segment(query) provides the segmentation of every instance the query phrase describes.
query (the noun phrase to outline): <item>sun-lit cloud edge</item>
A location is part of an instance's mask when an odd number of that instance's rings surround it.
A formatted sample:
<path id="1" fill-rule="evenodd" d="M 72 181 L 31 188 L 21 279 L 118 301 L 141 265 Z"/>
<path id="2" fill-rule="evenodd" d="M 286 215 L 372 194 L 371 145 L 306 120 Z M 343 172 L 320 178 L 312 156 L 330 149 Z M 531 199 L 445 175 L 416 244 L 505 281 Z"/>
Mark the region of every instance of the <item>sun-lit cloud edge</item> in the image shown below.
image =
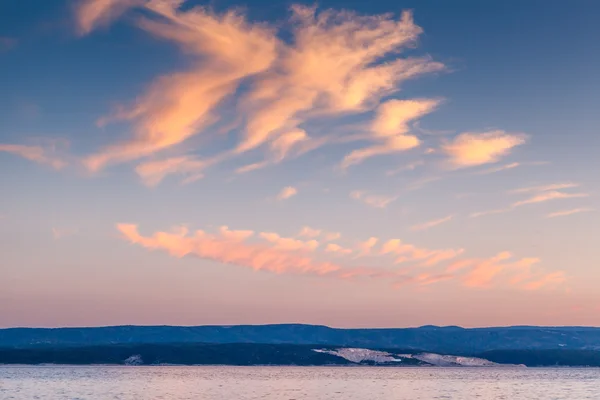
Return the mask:
<path id="1" fill-rule="evenodd" d="M 324 243 L 314 239 L 307 240 L 284 236 L 274 232 L 255 232 L 251 230 L 232 230 L 223 225 L 215 234 L 199 230 L 192 233 L 185 227 L 178 227 L 168 232 L 159 231 L 149 236 L 140 235 L 137 225 L 120 223 L 116 226 L 123 239 L 148 249 L 164 251 L 177 258 L 191 256 L 252 269 L 280 274 L 286 273 L 310 275 L 344 280 L 349 279 L 371 278 L 384 279 L 396 287 L 408 284 L 427 285 L 446 281 L 473 288 L 488 288 L 499 285 L 526 290 L 536 290 L 544 288 L 554 288 L 563 283 L 566 277 L 562 271 L 545 272 L 537 265 L 541 261 L 537 258 L 516 259 L 510 252 L 502 252 L 487 259 L 464 258 L 465 249 L 427 249 L 396 239 L 381 241 L 376 236 L 355 244 L 354 249 L 337 243 Z M 336 260 L 328 260 L 332 255 Z M 377 266 L 368 266 L 370 262 Z M 420 272 L 424 268 L 428 270 Z"/>

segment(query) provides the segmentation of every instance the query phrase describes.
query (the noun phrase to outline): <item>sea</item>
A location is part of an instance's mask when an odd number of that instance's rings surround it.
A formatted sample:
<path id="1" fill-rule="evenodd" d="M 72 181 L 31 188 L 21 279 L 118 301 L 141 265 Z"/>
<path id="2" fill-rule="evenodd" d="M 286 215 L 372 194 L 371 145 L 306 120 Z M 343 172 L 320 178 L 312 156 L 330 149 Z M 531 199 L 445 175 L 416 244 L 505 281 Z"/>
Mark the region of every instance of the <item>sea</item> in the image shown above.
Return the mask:
<path id="1" fill-rule="evenodd" d="M 243 367 L 221 366 L 24 366 L 0 366 L 0 399 L 97 400 L 255 400 L 363 400 L 502 399 L 510 400 L 519 399 L 549 400 L 568 399 L 600 399 L 600 369 L 587 368 L 519 368 L 359 367 Z"/>

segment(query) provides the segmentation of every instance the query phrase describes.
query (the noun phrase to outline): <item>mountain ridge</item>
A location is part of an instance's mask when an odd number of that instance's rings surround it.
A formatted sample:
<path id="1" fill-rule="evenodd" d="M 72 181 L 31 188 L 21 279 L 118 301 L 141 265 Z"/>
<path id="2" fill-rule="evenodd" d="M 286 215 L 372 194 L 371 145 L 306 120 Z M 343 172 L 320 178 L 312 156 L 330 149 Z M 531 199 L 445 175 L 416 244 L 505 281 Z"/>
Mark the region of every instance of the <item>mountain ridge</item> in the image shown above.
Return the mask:
<path id="1" fill-rule="evenodd" d="M 231 343 L 298 344 L 345 346 L 372 348 L 394 348 L 417 349 L 445 353 L 467 354 L 495 350 L 567 349 L 580 350 L 600 350 L 600 327 L 564 327 L 525 326 L 466 328 L 451 326 L 442 327 L 431 325 L 409 328 L 333 328 L 322 325 L 292 324 L 269 324 L 265 325 L 219 325 L 185 326 L 156 325 L 152 326 L 125 325 L 98 327 L 33 328 L 12 328 L 0 329 L 0 347 L 8 348 L 55 347 L 125 344 L 195 343 Z"/>

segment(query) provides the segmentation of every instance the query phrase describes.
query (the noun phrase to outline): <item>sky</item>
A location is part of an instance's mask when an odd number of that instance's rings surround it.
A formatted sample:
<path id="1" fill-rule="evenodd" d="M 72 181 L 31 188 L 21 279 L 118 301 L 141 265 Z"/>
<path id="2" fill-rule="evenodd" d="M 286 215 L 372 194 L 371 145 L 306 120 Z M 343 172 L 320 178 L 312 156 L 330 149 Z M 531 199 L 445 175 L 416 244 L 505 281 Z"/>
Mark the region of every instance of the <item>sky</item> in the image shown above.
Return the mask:
<path id="1" fill-rule="evenodd" d="M 516 325 L 600 325 L 600 278 L 599 154 L 600 54 L 596 49 L 600 3 L 586 0 L 565 1 L 339 1 L 301 2 L 161 0 L 20 0 L 0 4 L 0 327 L 305 323 L 342 327 L 405 327 L 425 325 L 497 326 Z"/>

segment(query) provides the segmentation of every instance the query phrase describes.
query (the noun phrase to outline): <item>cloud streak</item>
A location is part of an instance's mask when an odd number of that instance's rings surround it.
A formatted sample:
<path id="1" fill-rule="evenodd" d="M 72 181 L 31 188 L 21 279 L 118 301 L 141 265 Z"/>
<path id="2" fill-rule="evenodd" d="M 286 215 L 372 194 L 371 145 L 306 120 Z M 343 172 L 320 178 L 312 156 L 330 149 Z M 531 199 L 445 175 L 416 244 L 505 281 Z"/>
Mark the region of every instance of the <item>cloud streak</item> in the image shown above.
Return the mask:
<path id="1" fill-rule="evenodd" d="M 577 208 L 573 209 L 558 211 L 547 214 L 546 218 L 552 218 L 568 216 L 581 213 L 590 212 L 594 211 L 594 209 L 592 208 Z"/>
<path id="2" fill-rule="evenodd" d="M 46 146 L 19 145 L 9 144 L 0 144 L 0 152 L 5 152 L 10 153 L 40 164 L 48 165 L 57 170 L 62 169 L 68 165 L 67 161 L 62 157 L 58 156 L 56 153 L 56 145 Z"/>
<path id="3" fill-rule="evenodd" d="M 510 154 L 511 150 L 516 147 L 525 143 L 527 138 L 524 134 L 510 133 L 500 130 L 480 133 L 475 133 L 469 132 L 458 135 L 454 139 L 443 144 L 441 148 L 442 152 L 447 155 L 449 164 L 455 168 L 462 168 L 471 167 L 498 162 L 502 158 Z"/>
<path id="4" fill-rule="evenodd" d="M 369 194 L 364 191 L 352 191 L 349 196 L 353 199 L 361 202 L 371 207 L 383 209 L 393 202 L 398 199 L 398 196 L 389 196 Z"/>
<path id="5" fill-rule="evenodd" d="M 169 232 L 157 232 L 150 236 L 141 235 L 136 224 L 118 224 L 117 229 L 125 240 L 148 249 L 164 251 L 175 257 L 192 256 L 247 268 L 275 273 L 305 274 L 343 280 L 367 278 L 389 280 L 396 288 L 409 284 L 420 286 L 446 281 L 450 281 L 474 288 L 488 288 L 497 283 L 525 290 L 535 290 L 558 287 L 566 278 L 562 271 L 545 272 L 538 265 L 540 260 L 536 258 L 515 259 L 510 252 L 502 252 L 487 259 L 460 258 L 465 254 L 465 249 L 425 249 L 395 238 L 383 242 L 375 236 L 358 243 L 354 249 L 335 243 L 328 243 L 324 246 L 313 238 L 308 240 L 282 236 L 274 232 L 255 232 L 251 230 L 232 230 L 226 226 L 221 226 L 215 234 L 199 230 L 192 233 L 185 227 L 178 227 Z M 377 267 L 361 265 L 347 265 L 365 260 L 378 263 Z M 329 258 L 334 257 L 338 262 L 322 261 L 322 257 Z M 390 255 L 394 261 L 391 265 L 388 260 Z M 427 268 L 427 272 L 418 272 L 422 268 Z"/>
<path id="6" fill-rule="evenodd" d="M 448 215 L 446 217 L 426 222 L 422 224 L 415 225 L 411 227 L 411 230 L 416 231 L 423 231 L 445 223 L 451 221 L 454 217 L 454 215 Z"/>
<path id="7" fill-rule="evenodd" d="M 298 191 L 295 187 L 291 186 L 287 186 L 280 191 L 276 198 L 279 201 L 286 200 L 296 195 L 297 195 Z"/>

